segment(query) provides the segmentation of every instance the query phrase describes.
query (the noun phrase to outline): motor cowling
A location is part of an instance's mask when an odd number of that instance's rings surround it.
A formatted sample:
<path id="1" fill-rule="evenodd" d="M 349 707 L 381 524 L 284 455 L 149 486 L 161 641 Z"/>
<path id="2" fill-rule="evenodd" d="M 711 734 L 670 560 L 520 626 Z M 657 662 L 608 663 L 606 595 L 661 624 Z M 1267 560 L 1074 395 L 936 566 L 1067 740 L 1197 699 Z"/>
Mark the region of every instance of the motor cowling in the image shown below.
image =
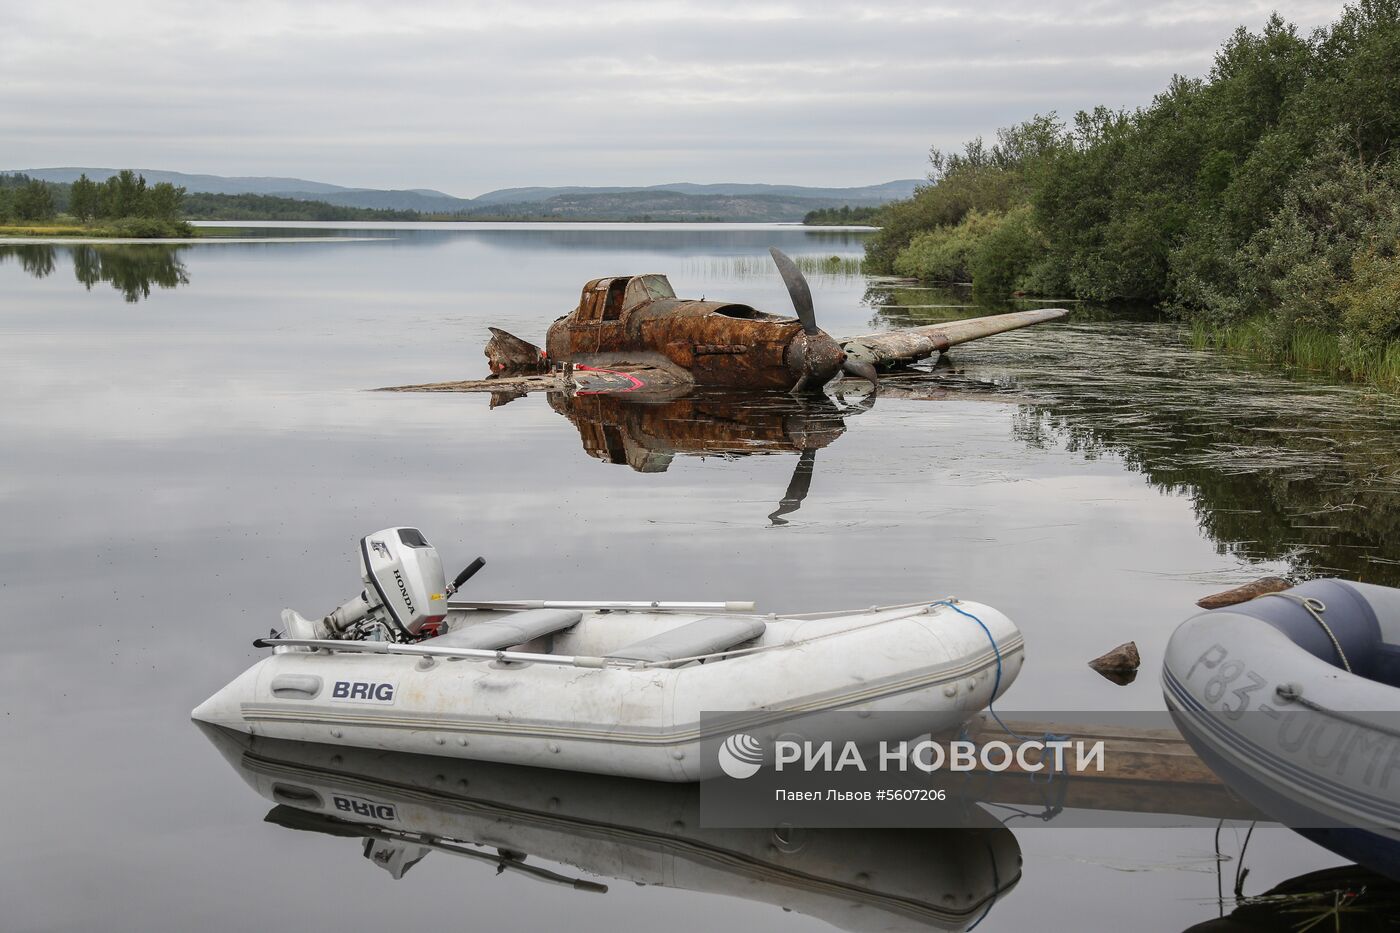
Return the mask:
<path id="1" fill-rule="evenodd" d="M 378 623 L 383 625 L 395 641 L 415 641 L 424 634 L 424 629 L 441 623 L 446 616 L 449 591 L 439 554 L 416 527 L 393 527 L 365 536 L 360 542 L 360 563 L 364 590 L 320 621 L 329 637 L 341 637 L 355 628 Z"/>

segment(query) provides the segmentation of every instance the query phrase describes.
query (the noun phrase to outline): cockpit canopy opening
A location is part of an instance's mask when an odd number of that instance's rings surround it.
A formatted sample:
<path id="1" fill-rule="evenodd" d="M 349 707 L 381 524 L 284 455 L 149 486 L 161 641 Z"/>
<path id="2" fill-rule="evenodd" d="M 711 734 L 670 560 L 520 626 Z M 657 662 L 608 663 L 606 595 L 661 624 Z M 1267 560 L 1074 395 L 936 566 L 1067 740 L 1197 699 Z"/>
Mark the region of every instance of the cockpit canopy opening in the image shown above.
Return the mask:
<path id="1" fill-rule="evenodd" d="M 611 281 L 608 286 L 606 301 L 601 318 L 605 321 L 619 320 L 621 316 L 626 292 L 630 280 L 619 278 Z"/>
<path id="2" fill-rule="evenodd" d="M 658 299 L 674 299 L 676 295 L 667 278 L 659 273 L 644 275 L 611 277 L 591 281 L 584 288 L 577 317 L 581 321 L 619 321 L 625 313 L 636 306 Z"/>
<path id="3" fill-rule="evenodd" d="M 739 304 L 727 304 L 714 309 L 713 313 L 722 315 L 733 318 L 754 320 L 765 315 L 750 306 Z"/>

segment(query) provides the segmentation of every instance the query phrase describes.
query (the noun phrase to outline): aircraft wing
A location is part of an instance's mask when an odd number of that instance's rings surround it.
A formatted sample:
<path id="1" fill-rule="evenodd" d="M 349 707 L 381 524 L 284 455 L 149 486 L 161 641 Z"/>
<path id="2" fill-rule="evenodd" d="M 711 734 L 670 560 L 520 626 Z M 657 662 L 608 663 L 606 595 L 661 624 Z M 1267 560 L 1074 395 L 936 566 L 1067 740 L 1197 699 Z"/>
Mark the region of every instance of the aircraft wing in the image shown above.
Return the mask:
<path id="1" fill-rule="evenodd" d="M 1050 308 L 1014 312 L 969 319 L 941 322 L 934 324 L 848 338 L 838 341 L 850 358 L 880 367 L 912 363 L 957 345 L 985 337 L 1062 318 L 1069 313 L 1067 309 Z"/>

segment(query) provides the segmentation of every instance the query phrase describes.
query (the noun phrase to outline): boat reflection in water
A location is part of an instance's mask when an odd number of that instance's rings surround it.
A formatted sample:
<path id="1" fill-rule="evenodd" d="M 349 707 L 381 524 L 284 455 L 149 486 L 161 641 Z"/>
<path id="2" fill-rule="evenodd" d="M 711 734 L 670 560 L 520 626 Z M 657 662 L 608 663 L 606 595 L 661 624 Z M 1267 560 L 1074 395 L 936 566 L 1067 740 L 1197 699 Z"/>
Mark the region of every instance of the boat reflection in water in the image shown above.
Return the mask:
<path id="1" fill-rule="evenodd" d="M 677 455 L 735 457 L 768 454 L 797 454 L 799 459 L 788 488 L 776 510 L 769 516 L 773 524 L 786 524 L 783 516 L 797 510 L 810 490 L 817 451 L 831 444 L 846 431 L 846 418 L 869 409 L 875 400 L 870 396 L 852 405 L 826 397 L 802 397 L 773 393 L 699 392 L 682 386 L 671 394 L 646 393 L 548 394 L 549 405 L 576 425 L 586 453 L 608 463 L 627 465 L 641 473 L 665 472 Z"/>
<path id="2" fill-rule="evenodd" d="M 1221 916 L 1192 926 L 1184 933 L 1272 933 L 1280 930 L 1350 932 L 1393 930 L 1400 926 L 1400 884 L 1357 865 L 1346 865 L 1312 872 L 1284 881 L 1260 895 L 1236 895 L 1234 908 L 1228 915 L 1224 914 L 1225 898 L 1221 900 Z"/>
<path id="3" fill-rule="evenodd" d="M 267 739 L 199 725 L 249 785 L 274 804 L 266 820 L 290 828 L 361 840 L 364 856 L 396 878 L 432 852 L 447 853 L 585 892 L 605 893 L 611 880 L 736 897 L 777 906 L 850 930 L 964 930 L 977 923 L 1020 879 L 1021 852 L 1013 834 L 979 808 L 971 812 L 968 828 L 936 830 L 710 829 L 699 826 L 699 785 L 666 784 L 550 770 Z"/>

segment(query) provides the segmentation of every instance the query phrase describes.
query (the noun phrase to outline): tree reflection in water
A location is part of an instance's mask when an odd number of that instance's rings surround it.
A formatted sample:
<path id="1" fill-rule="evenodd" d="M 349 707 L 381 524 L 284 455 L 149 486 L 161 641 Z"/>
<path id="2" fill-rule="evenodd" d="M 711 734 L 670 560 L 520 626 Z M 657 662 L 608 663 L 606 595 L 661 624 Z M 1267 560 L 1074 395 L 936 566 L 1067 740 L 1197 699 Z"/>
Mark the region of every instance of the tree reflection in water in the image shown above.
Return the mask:
<path id="1" fill-rule="evenodd" d="M 59 249 L 71 253 L 75 278 L 89 290 L 98 283 L 107 282 L 123 295 L 126 301 L 134 303 L 150 296 L 152 287 L 169 289 L 189 284 L 188 272 L 179 255 L 184 245 L 140 244 L 119 244 L 56 246 L 48 244 L 26 244 L 0 245 L 0 263 L 14 257 L 24 271 L 37 278 L 45 278 L 56 270 Z"/>
<path id="2" fill-rule="evenodd" d="M 1066 321 L 1002 336 L 951 354 L 954 367 L 1015 389 L 1024 400 L 1013 420 L 1013 434 L 1030 448 L 1058 448 L 1091 459 L 1112 455 L 1160 489 L 1190 498 L 1201 529 L 1221 553 L 1249 561 L 1285 562 L 1297 576 L 1339 576 L 1391 586 L 1400 585 L 1400 399 L 1375 390 L 1251 363 L 1214 351 L 1192 349 L 1175 324 L 1149 316 L 1078 305 Z M 956 293 L 883 287 L 866 294 L 877 326 L 893 327 L 1013 309 L 971 307 Z"/>

